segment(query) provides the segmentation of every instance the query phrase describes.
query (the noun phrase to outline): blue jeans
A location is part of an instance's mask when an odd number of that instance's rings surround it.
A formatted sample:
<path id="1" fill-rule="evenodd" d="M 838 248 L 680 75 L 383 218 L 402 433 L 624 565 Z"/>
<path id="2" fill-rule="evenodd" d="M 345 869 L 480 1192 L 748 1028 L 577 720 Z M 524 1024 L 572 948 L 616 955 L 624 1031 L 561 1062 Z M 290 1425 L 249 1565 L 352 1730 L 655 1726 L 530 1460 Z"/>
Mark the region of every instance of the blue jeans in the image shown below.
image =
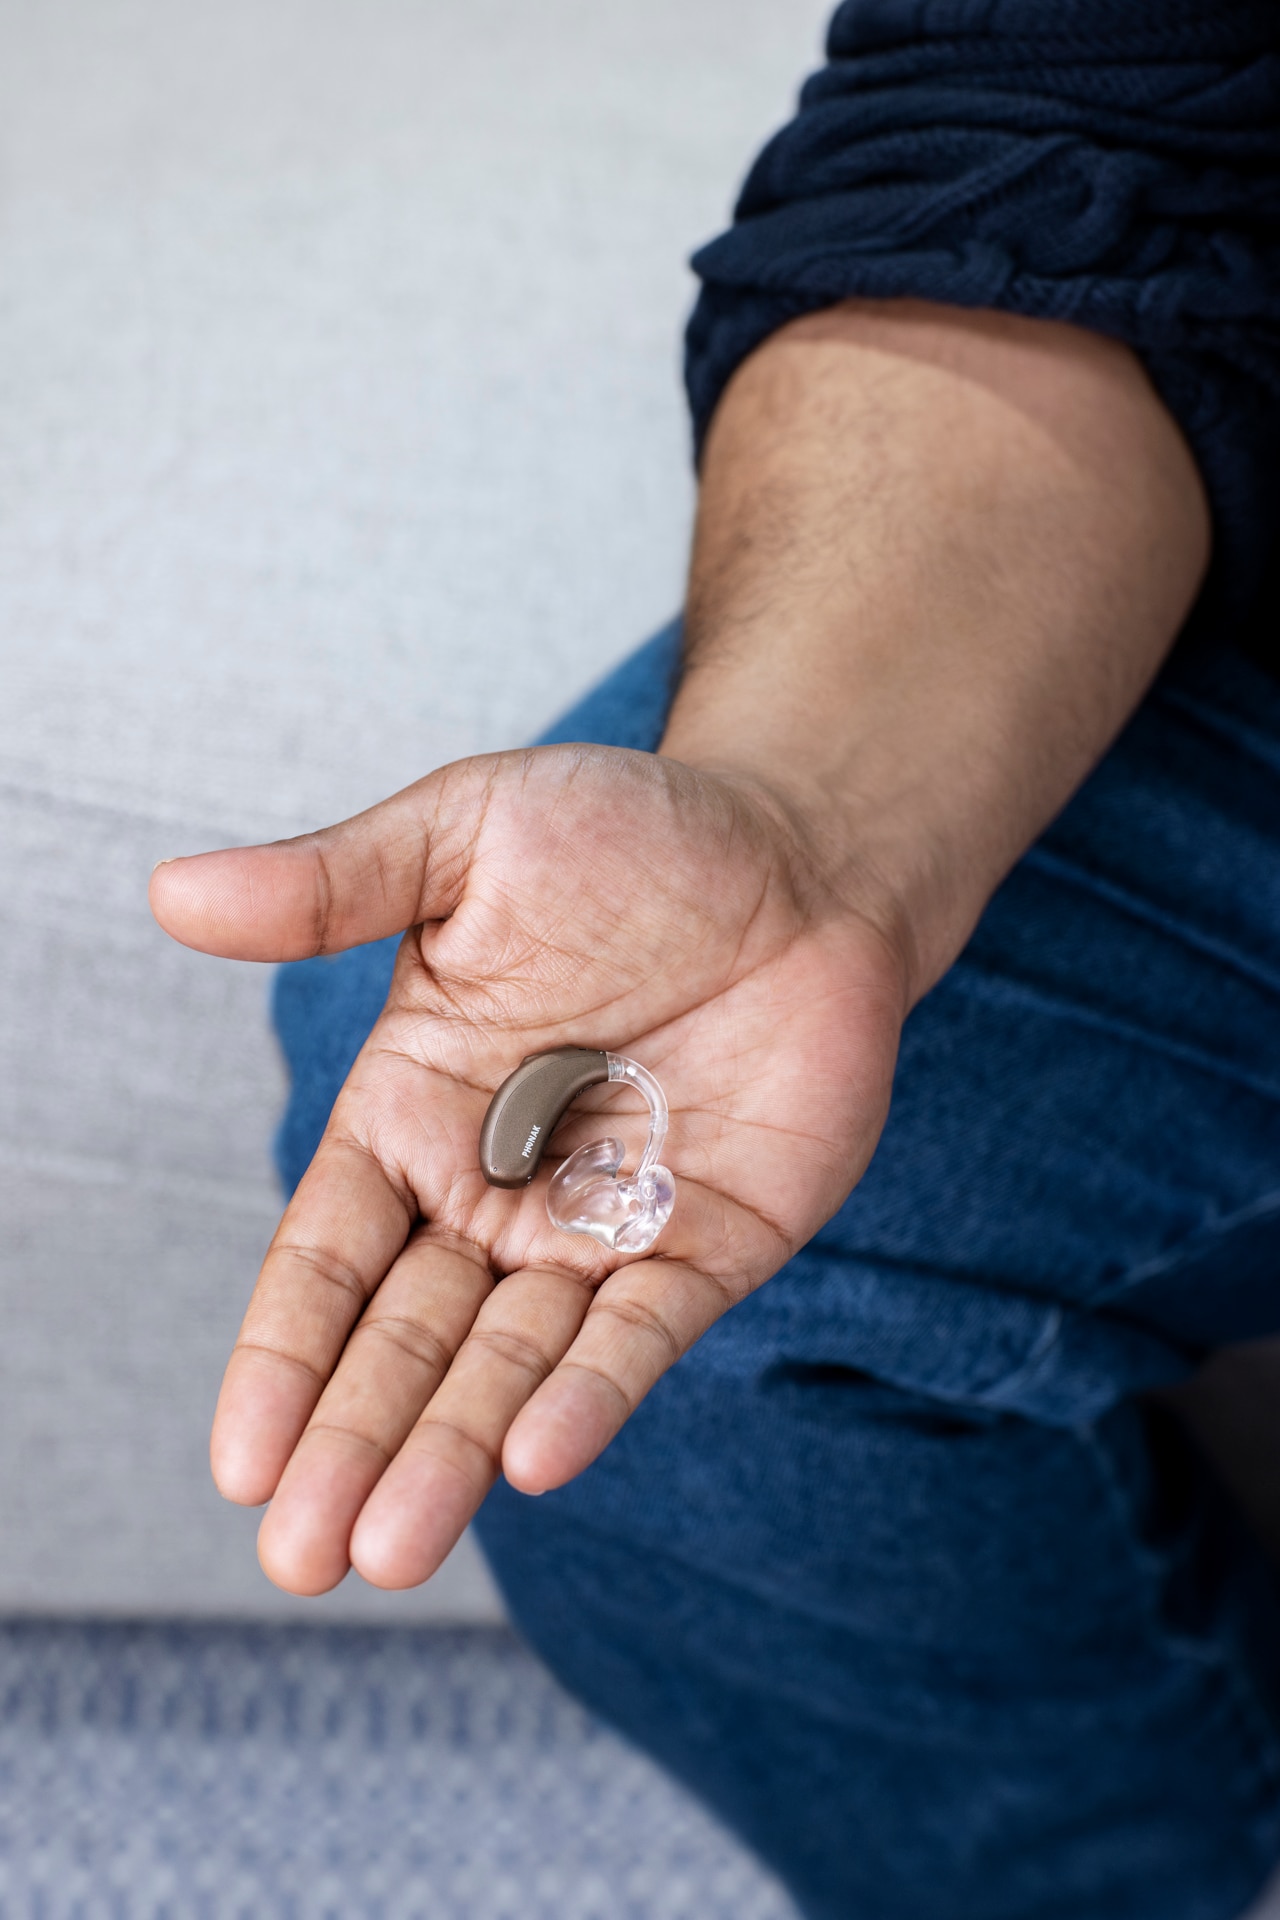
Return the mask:
<path id="1" fill-rule="evenodd" d="M 774 1867 L 810 1920 L 1235 1920 L 1280 1855 L 1280 1609 L 1267 1568 L 1180 1428 L 1149 1391 L 1184 1376 L 1213 1345 L 1280 1327 L 1280 687 L 1231 651 L 1182 650 L 1096 773 L 998 891 L 963 956 L 908 1019 L 890 1118 L 871 1170 L 837 1215 L 782 1272 L 711 1331 L 661 1382 L 599 1462 L 571 1486 L 536 1500 L 496 1487 L 478 1527 L 517 1624 L 567 1686 L 690 1785 Z M 295 1085 L 278 1144 L 285 1185 L 297 1183 L 387 986 L 394 942 L 281 970 L 275 1010 Z M 670 695 L 679 643 L 676 628 L 657 636 L 569 715 L 551 737 L 654 747 Z"/>

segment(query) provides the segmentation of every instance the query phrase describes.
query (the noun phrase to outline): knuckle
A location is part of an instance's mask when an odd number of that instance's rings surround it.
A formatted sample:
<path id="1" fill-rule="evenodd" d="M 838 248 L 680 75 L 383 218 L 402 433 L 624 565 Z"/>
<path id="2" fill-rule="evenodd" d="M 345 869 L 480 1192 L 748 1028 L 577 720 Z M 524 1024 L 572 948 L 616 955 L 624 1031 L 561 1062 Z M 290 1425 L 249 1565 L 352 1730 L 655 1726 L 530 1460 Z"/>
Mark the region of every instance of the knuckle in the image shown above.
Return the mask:
<path id="1" fill-rule="evenodd" d="M 268 1259 L 272 1261 L 286 1260 L 304 1267 L 312 1278 L 343 1296 L 348 1301 L 360 1305 L 367 1297 L 365 1283 L 355 1268 L 331 1249 L 299 1243 L 279 1242 L 270 1249 Z"/>
<path id="2" fill-rule="evenodd" d="M 411 1252 L 424 1248 L 433 1253 L 444 1253 L 455 1256 L 475 1270 L 476 1277 L 491 1286 L 494 1276 L 491 1261 L 482 1245 L 462 1232 L 432 1220 L 415 1227 L 406 1244 L 406 1251 Z"/>
<path id="3" fill-rule="evenodd" d="M 607 1395 L 621 1407 L 624 1420 L 630 1417 L 642 1396 L 629 1393 L 615 1377 L 598 1366 L 583 1360 L 566 1360 L 559 1371 L 579 1373 L 606 1390 Z"/>
<path id="4" fill-rule="evenodd" d="M 326 1136 L 326 1145 L 352 1154 L 364 1161 L 388 1184 L 410 1222 L 416 1217 L 418 1210 L 417 1198 L 407 1178 L 391 1157 L 381 1155 L 376 1145 L 349 1125 L 346 1104 L 348 1091 L 345 1086 L 341 1091 Z"/>
<path id="5" fill-rule="evenodd" d="M 282 1363 L 297 1370 L 304 1375 L 315 1385 L 322 1388 L 326 1383 L 327 1375 L 321 1368 L 291 1347 L 273 1343 L 263 1338 L 247 1338 L 243 1336 L 236 1341 L 234 1350 L 236 1354 L 248 1354 L 262 1357 L 273 1363 Z"/>
<path id="6" fill-rule="evenodd" d="M 420 1439 L 425 1440 L 445 1440 L 446 1445 L 462 1456 L 461 1460 L 454 1458 L 450 1463 L 468 1477 L 474 1477 L 474 1469 L 479 1466 L 487 1478 L 496 1478 L 501 1469 L 500 1453 L 476 1434 L 450 1417 L 434 1413 L 428 1408 L 420 1424 Z M 439 1455 L 441 1451 L 438 1446 L 432 1449 Z M 472 1471 L 468 1474 L 467 1461 Z"/>
<path id="7" fill-rule="evenodd" d="M 660 1314 L 638 1299 L 624 1297 L 617 1299 L 597 1298 L 590 1311 L 590 1318 L 598 1324 L 602 1320 L 613 1320 L 630 1332 L 638 1333 L 667 1353 L 667 1364 L 673 1364 L 681 1355 L 683 1348 L 674 1331 Z"/>
<path id="8" fill-rule="evenodd" d="M 336 1439 L 346 1450 L 354 1449 L 374 1455 L 384 1468 L 389 1465 L 392 1458 L 391 1452 L 370 1433 L 358 1428 L 329 1421 L 313 1421 L 307 1427 L 305 1436 L 309 1439 L 317 1438 Z"/>
<path id="9" fill-rule="evenodd" d="M 468 1344 L 492 1354 L 512 1368 L 539 1382 L 550 1372 L 553 1362 L 534 1342 L 508 1329 L 496 1328 L 477 1328 L 469 1337 Z"/>
<path id="10" fill-rule="evenodd" d="M 698 1281 L 706 1284 L 721 1302 L 721 1313 L 727 1312 L 741 1301 L 751 1289 L 746 1285 L 740 1284 L 736 1286 L 727 1278 L 710 1270 L 703 1265 L 692 1269 Z"/>
<path id="11" fill-rule="evenodd" d="M 327 951 L 333 912 L 333 879 L 329 858 L 322 840 L 317 840 L 314 850 L 315 868 L 315 894 L 312 945 L 313 955 L 321 955 Z"/>
<path id="12" fill-rule="evenodd" d="M 427 1373 L 442 1377 L 451 1363 L 452 1353 L 442 1338 L 429 1327 L 402 1316 L 379 1314 L 362 1321 L 353 1334 L 353 1341 L 366 1342 L 372 1338 L 386 1343 Z"/>

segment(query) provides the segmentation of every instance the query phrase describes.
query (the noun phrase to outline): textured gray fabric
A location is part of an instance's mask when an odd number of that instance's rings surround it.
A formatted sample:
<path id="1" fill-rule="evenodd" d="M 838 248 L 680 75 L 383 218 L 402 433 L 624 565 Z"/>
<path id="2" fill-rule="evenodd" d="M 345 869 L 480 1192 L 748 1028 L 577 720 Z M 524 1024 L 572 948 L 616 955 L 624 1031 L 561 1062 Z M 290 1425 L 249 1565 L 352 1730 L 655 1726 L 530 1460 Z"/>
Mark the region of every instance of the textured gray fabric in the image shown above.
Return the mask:
<path id="1" fill-rule="evenodd" d="M 793 1910 L 773 1881 L 671 1783 L 581 1712 L 507 1634 L 184 1626 L 53 1627 L 37 1623 L 0 1628 L 0 1913 L 16 1920 L 516 1920 L 789 1920 Z"/>
<path id="2" fill-rule="evenodd" d="M 272 1628 L 246 1625 L 25 1622 L 0 1625 L 0 1914 L 16 1920 L 432 1920 L 791 1920 L 792 1908 L 774 1882 L 669 1781 L 579 1710 L 506 1632 Z M 1280 1886 L 1248 1918 L 1280 1920 Z"/>
<path id="3" fill-rule="evenodd" d="M 559 0 L 227 0 L 215 8 L 157 0 L 0 0 L 0 1183 L 0 1608 L 259 1613 L 286 1606 L 255 1568 L 251 1517 L 222 1509 L 208 1487 L 204 1435 L 221 1364 L 276 1211 L 265 1152 L 281 1085 L 264 1023 L 264 973 L 179 952 L 152 928 L 142 899 L 150 865 L 178 851 L 295 831 L 359 807 L 459 753 L 523 739 L 676 604 L 690 491 L 677 342 L 691 287 L 682 257 L 723 219 L 738 169 L 816 51 L 822 0 L 779 9 L 771 0 L 656 0 L 641 10 Z M 346 1583 L 321 1609 L 375 1618 L 493 1618 L 496 1604 L 477 1558 L 465 1551 L 420 1596 L 388 1597 Z"/>

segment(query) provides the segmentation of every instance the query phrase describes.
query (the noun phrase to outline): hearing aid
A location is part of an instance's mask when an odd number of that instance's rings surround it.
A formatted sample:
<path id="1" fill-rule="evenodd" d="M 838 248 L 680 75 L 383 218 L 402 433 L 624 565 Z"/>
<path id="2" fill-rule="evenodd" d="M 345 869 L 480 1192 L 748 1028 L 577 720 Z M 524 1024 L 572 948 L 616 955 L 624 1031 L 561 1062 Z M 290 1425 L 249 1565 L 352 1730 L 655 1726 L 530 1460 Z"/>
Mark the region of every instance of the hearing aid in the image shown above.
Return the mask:
<path id="1" fill-rule="evenodd" d="M 668 1106 L 656 1078 L 639 1063 L 611 1052 L 568 1045 L 527 1056 L 495 1092 L 481 1128 L 479 1154 L 482 1173 L 491 1186 L 516 1189 L 532 1181 L 551 1135 L 570 1104 L 589 1087 L 607 1082 L 634 1087 L 645 1099 L 649 1112 L 648 1138 L 638 1166 L 631 1175 L 621 1175 L 624 1150 L 618 1139 L 608 1137 L 577 1148 L 554 1173 L 547 1196 L 547 1211 L 552 1224 L 564 1232 L 586 1234 L 614 1252 L 642 1252 L 652 1245 L 666 1224 L 674 1207 L 675 1183 L 671 1172 L 657 1162 L 668 1127 Z"/>

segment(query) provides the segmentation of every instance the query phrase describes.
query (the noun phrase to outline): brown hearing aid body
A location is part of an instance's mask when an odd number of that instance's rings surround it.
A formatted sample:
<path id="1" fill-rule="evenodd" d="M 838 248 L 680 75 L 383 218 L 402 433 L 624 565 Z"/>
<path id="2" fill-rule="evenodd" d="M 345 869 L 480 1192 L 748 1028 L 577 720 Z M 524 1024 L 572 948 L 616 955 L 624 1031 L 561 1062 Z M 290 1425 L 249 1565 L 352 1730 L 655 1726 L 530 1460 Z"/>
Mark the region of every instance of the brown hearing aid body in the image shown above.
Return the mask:
<path id="1" fill-rule="evenodd" d="M 485 1116 L 480 1137 L 480 1166 L 489 1185 L 516 1189 L 529 1183 L 537 1170 L 547 1142 L 567 1107 L 587 1088 L 610 1078 L 608 1055 L 602 1050 L 566 1046 L 527 1056 L 497 1090 Z"/>

